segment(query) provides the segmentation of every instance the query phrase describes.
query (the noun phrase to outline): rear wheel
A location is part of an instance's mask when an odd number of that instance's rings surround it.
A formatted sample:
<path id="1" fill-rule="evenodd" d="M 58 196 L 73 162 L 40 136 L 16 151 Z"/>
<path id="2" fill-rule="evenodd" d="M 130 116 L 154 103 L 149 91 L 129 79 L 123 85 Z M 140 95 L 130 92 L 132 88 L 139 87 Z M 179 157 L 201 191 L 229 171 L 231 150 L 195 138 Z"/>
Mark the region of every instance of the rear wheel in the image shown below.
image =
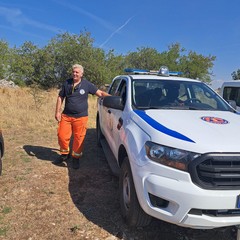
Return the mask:
<path id="1" fill-rule="evenodd" d="M 123 217 L 129 226 L 146 226 L 150 223 L 151 219 L 151 217 L 144 212 L 141 207 L 137 198 L 137 197 L 134 184 L 130 165 L 128 158 L 129 157 L 125 157 L 124 162 L 122 163 L 120 176 L 119 179 L 120 200 L 120 204 L 121 210 Z"/>

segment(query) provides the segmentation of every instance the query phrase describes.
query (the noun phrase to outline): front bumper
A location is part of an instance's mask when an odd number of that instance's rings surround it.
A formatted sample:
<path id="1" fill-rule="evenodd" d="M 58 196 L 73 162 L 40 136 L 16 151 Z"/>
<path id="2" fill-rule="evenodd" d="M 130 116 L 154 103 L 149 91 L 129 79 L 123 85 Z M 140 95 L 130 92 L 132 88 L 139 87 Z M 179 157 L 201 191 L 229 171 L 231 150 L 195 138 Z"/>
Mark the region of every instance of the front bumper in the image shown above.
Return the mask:
<path id="1" fill-rule="evenodd" d="M 234 225 L 238 225 L 240 222 L 240 209 L 236 209 L 238 196 L 240 192 L 239 190 L 209 190 L 203 189 L 192 183 L 189 173 L 181 171 L 150 162 L 150 163 L 142 167 L 132 164 L 132 171 L 136 190 L 139 202 L 143 210 L 148 214 L 158 219 L 182 226 L 187 227 L 203 229 L 207 229 Z M 218 214 L 215 216 L 208 212 L 224 212 L 225 215 Z M 229 210 L 235 210 L 234 214 L 227 211 Z"/>

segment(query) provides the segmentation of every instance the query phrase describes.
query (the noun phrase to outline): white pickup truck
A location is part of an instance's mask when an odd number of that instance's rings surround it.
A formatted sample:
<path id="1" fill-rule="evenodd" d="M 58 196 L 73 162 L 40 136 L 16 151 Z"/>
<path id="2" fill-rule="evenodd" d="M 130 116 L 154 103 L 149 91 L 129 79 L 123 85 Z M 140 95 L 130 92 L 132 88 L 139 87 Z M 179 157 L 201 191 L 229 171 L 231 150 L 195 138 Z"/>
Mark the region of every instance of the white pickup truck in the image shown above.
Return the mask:
<path id="1" fill-rule="evenodd" d="M 233 105 L 236 110 L 240 112 L 240 80 L 236 80 L 232 81 L 227 81 L 223 83 L 220 91 L 220 95 L 227 101 Z"/>
<path id="2" fill-rule="evenodd" d="M 240 224 L 240 142 L 239 138 L 240 126 L 240 115 L 215 92 L 204 83 L 196 80 L 174 76 L 177 72 L 170 72 L 164 67 L 157 72 L 134 69 L 126 69 L 126 74 L 114 78 L 108 92 L 112 95 L 98 100 L 98 108 L 96 121 L 98 145 L 102 146 L 113 173 L 119 176 L 119 187 L 121 212 L 127 223 L 132 226 L 143 226 L 149 224 L 152 217 L 185 227 L 207 229 Z"/>

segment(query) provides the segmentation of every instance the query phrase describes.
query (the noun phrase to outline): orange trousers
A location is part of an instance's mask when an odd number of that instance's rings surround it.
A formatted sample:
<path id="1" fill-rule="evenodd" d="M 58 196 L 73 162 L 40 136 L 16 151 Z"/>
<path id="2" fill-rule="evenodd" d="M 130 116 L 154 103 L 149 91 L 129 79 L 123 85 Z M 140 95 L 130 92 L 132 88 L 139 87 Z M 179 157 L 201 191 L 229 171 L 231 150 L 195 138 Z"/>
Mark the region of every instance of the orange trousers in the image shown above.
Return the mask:
<path id="1" fill-rule="evenodd" d="M 62 154 L 66 154 L 66 155 L 70 153 L 70 141 L 72 136 L 73 136 L 72 149 L 71 155 L 76 158 L 78 158 L 82 155 L 83 147 L 84 140 L 86 135 L 87 129 L 88 116 L 86 116 L 78 118 L 70 117 L 64 114 L 62 114 L 61 120 L 58 127 L 58 141 L 60 148 L 60 153 Z"/>

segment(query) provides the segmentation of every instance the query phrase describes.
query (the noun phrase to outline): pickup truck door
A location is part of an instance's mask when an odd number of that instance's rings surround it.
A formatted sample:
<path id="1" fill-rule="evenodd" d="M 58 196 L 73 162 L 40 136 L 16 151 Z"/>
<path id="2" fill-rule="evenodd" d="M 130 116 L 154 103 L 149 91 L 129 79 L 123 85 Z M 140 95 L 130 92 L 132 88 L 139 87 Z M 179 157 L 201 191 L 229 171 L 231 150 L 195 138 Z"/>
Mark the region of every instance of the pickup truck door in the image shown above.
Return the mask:
<path id="1" fill-rule="evenodd" d="M 122 117 L 123 111 L 121 110 L 110 108 L 108 108 L 108 120 L 107 129 L 108 133 L 105 136 L 110 147 L 116 158 L 117 158 L 118 150 L 120 139 L 120 134 L 123 130 L 121 127 L 122 123 L 123 125 L 123 121 Z M 115 95 L 121 96 L 123 100 L 124 105 L 125 105 L 126 99 L 126 84 L 125 80 L 122 80 L 121 83 L 120 83 Z"/>
<path id="2" fill-rule="evenodd" d="M 99 102 L 99 118 L 102 132 L 106 139 L 109 144 L 112 138 L 112 116 L 111 112 L 114 111 L 110 108 L 103 106 L 103 99 L 100 99 Z M 120 84 L 121 80 L 121 78 L 116 78 L 118 79 L 114 79 L 112 83 L 108 92 L 110 94 L 113 96 L 116 96 L 117 94 L 117 90 Z"/>

